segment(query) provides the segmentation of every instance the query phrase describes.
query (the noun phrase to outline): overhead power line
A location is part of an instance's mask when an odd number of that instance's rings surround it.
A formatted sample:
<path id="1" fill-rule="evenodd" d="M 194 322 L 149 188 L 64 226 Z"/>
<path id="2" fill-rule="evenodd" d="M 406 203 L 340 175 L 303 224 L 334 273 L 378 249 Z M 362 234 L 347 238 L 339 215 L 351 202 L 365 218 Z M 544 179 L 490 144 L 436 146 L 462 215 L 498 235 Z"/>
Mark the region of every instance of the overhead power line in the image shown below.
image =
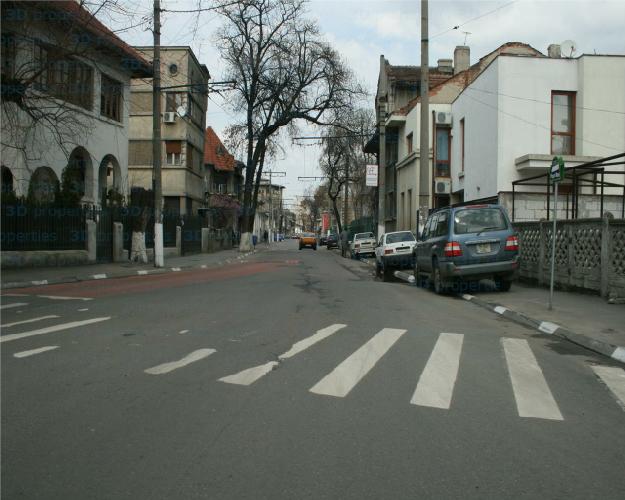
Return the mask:
<path id="1" fill-rule="evenodd" d="M 480 19 L 500 10 L 508 6 L 517 2 L 519 0 L 513 0 L 492 10 L 470 19 L 452 27 L 434 35 L 429 37 L 430 40 L 439 36 L 441 36 L 451 31 L 458 30 L 462 27 L 470 23 Z"/>

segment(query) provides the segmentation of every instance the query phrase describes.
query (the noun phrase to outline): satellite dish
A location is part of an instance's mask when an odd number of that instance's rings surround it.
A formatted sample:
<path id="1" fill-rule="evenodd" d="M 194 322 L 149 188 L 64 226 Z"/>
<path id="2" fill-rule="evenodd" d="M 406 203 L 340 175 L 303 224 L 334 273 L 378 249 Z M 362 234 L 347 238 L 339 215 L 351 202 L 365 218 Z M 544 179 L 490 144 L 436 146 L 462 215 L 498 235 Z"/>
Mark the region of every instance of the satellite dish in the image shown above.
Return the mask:
<path id="1" fill-rule="evenodd" d="M 569 58 L 573 57 L 573 55 L 576 51 L 577 50 L 577 46 L 575 42 L 571 40 L 566 40 L 561 43 L 561 53 L 563 57 Z"/>
<path id="2" fill-rule="evenodd" d="M 178 115 L 180 118 L 184 118 L 186 116 L 187 112 L 186 108 L 182 105 L 178 107 L 176 111 Z"/>

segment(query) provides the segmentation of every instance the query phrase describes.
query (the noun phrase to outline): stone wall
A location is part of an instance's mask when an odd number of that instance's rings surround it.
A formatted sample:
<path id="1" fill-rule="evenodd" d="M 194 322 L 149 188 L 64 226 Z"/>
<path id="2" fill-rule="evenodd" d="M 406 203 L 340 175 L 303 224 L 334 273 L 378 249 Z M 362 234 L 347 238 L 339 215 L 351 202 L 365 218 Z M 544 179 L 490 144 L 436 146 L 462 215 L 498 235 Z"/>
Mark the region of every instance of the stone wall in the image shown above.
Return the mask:
<path id="1" fill-rule="evenodd" d="M 612 296 L 625 297 L 625 219 L 612 219 L 605 217 L 601 219 L 583 219 L 558 221 L 556 226 L 555 283 L 558 287 L 583 289 L 598 292 L 605 297 Z M 531 280 L 543 285 L 549 285 L 550 273 L 553 225 L 552 220 L 538 222 L 517 222 L 513 224 L 519 234 L 520 256 L 520 277 Z"/>

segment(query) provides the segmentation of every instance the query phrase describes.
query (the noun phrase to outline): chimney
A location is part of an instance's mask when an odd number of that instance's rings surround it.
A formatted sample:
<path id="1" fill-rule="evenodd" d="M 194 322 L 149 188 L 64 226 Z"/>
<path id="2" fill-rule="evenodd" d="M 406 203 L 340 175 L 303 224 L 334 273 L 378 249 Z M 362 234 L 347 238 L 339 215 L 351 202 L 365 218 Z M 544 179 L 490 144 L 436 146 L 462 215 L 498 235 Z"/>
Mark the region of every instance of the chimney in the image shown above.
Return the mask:
<path id="1" fill-rule="evenodd" d="M 551 58 L 561 58 L 561 46 L 558 44 L 550 44 L 548 47 L 548 57 Z"/>
<path id="2" fill-rule="evenodd" d="M 453 61 L 450 59 L 438 59 L 437 65 L 437 69 L 440 73 L 444 73 L 453 74 Z"/>
<path id="3" fill-rule="evenodd" d="M 469 68 L 470 64 L 470 48 L 467 46 L 457 46 L 454 51 L 454 75 Z"/>

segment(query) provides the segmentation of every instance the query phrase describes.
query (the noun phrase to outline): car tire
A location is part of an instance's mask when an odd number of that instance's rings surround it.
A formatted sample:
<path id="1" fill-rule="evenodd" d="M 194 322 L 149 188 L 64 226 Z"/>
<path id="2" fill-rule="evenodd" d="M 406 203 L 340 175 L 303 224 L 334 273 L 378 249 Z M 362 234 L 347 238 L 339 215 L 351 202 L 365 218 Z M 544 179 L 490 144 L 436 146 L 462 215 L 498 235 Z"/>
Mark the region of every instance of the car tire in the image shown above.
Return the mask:
<path id="1" fill-rule="evenodd" d="M 413 256 L 413 270 L 414 282 L 417 287 L 423 287 L 424 282 L 421 276 L 417 263 L 416 256 Z"/>
<path id="2" fill-rule="evenodd" d="M 379 265 L 376 259 L 375 269 L 375 273 L 376 277 L 381 278 L 382 274 L 382 269 L 380 265 L 380 263 Z"/>
<path id="3" fill-rule="evenodd" d="M 382 269 L 382 280 L 385 282 L 387 282 L 391 281 L 391 278 L 393 274 L 391 269 L 384 266 Z"/>
<path id="4" fill-rule="evenodd" d="M 317 250 L 317 246 L 315 244 L 312 248 L 314 248 L 312 249 L 316 251 Z"/>
<path id="5" fill-rule="evenodd" d="M 301 251 L 303 247 L 300 245 L 299 248 L 300 252 Z"/>
<path id="6" fill-rule="evenodd" d="M 497 281 L 497 290 L 501 292 L 507 292 L 511 289 L 512 281 L 503 279 L 501 279 Z"/>
<path id="7" fill-rule="evenodd" d="M 441 295 L 447 291 L 446 286 L 441 277 L 439 265 L 437 261 L 434 261 L 432 271 L 432 282 L 433 288 L 435 293 Z"/>

